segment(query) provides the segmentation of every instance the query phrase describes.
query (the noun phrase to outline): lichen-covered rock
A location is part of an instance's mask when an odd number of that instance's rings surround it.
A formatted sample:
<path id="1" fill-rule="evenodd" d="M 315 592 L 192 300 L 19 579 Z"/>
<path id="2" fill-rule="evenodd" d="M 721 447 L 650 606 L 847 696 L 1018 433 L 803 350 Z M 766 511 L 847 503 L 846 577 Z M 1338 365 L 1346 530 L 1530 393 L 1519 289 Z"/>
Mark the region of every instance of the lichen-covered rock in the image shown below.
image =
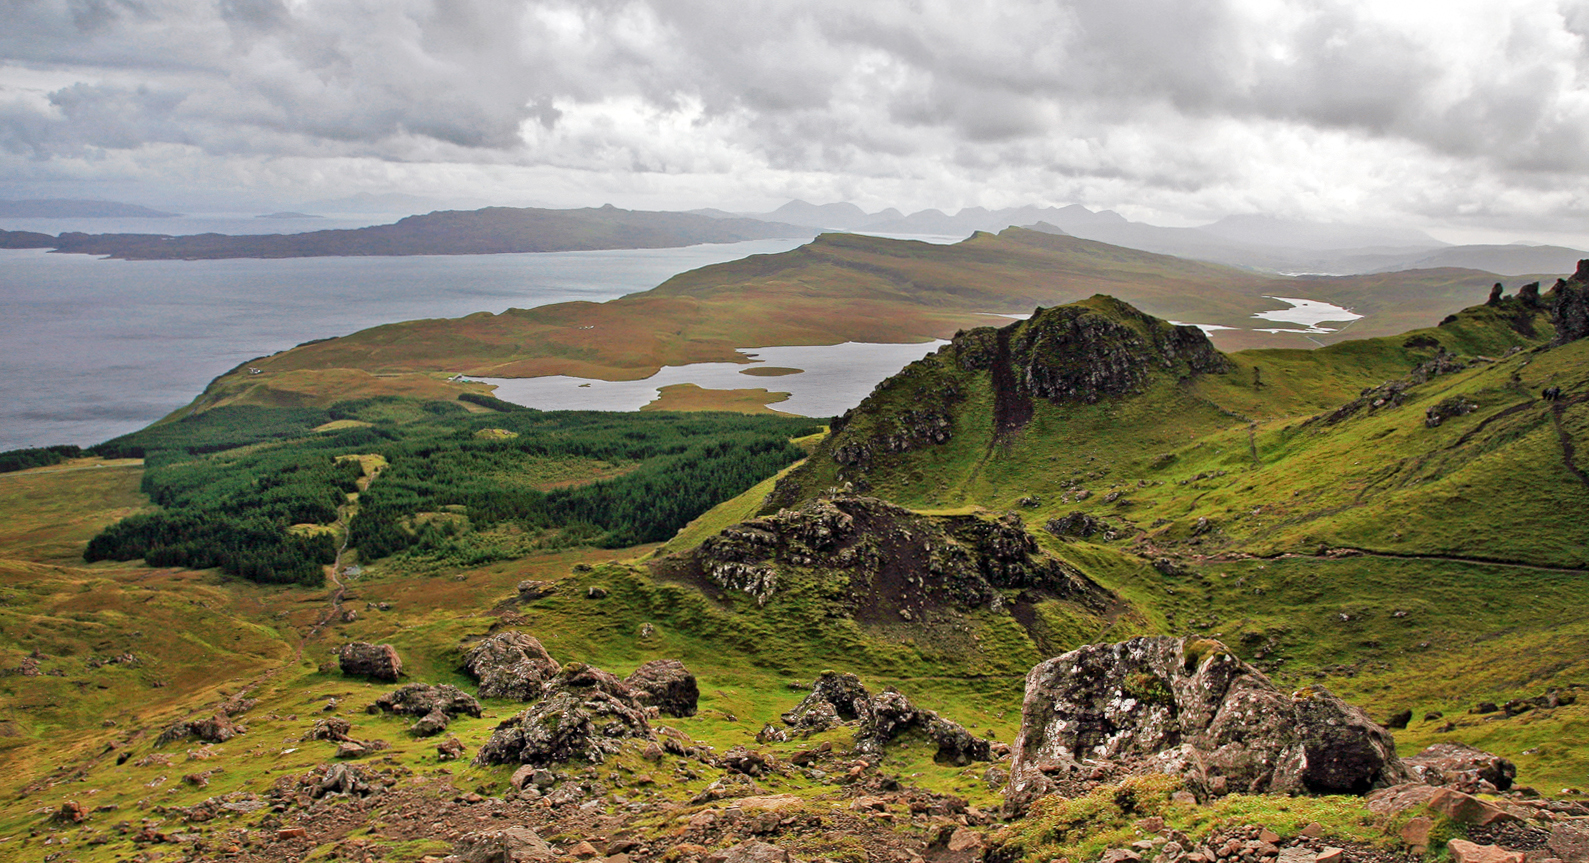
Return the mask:
<path id="1" fill-rule="evenodd" d="M 824 671 L 814 683 L 809 694 L 793 709 L 782 716 L 784 722 L 809 733 L 827 730 L 843 722 L 858 722 L 854 747 L 862 754 L 882 754 L 889 743 L 909 731 L 919 731 L 940 748 L 934 758 L 941 763 L 961 765 L 990 759 L 990 743 L 973 735 L 963 727 L 929 710 L 919 708 L 892 686 L 873 697 L 853 674 Z"/>
<path id="2" fill-rule="evenodd" d="M 451 718 L 448 714 L 439 709 L 435 709 L 424 715 L 409 728 L 410 732 L 417 737 L 431 737 L 437 735 L 446 730 Z"/>
<path id="3" fill-rule="evenodd" d="M 579 758 L 598 764 L 619 749 L 624 739 L 656 739 L 631 688 L 610 673 L 579 663 L 571 663 L 546 685 L 544 697 L 524 711 L 498 725 L 475 758 L 475 764 L 528 764 L 544 766 Z"/>
<path id="4" fill-rule="evenodd" d="M 696 678 L 680 661 L 673 659 L 660 659 L 648 662 L 636 669 L 624 682 L 635 691 L 637 700 L 643 705 L 654 707 L 661 712 L 677 717 L 693 716 L 697 711 L 699 690 Z"/>
<path id="5" fill-rule="evenodd" d="M 463 668 L 479 682 L 479 696 L 485 698 L 497 698 L 522 701 L 533 701 L 541 697 L 543 686 L 562 669 L 535 637 L 516 630 L 505 630 L 486 636 L 466 649 Z"/>
<path id="6" fill-rule="evenodd" d="M 1403 759 L 1405 766 L 1419 779 L 1430 785 L 1448 786 L 1467 793 L 1482 791 L 1503 791 L 1510 788 L 1516 776 L 1516 766 L 1507 759 L 1461 743 L 1436 743 L 1413 756 Z M 1480 783 L 1489 783 L 1487 789 Z"/>
<path id="7" fill-rule="evenodd" d="M 366 677 L 385 682 L 396 682 L 401 674 L 402 662 L 395 649 L 389 644 L 372 644 L 361 642 L 355 642 L 343 646 L 337 651 L 339 668 L 344 675 Z"/>
<path id="8" fill-rule="evenodd" d="M 1396 756 L 1391 735 L 1362 712 L 1317 686 L 1286 693 L 1215 640 L 1159 637 L 1088 646 L 1038 664 L 1027 676 L 1021 728 L 1006 791 L 1006 808 L 1018 812 L 1037 797 L 1103 770 L 1128 773 L 1163 772 L 1182 776 L 1192 793 L 1204 798 L 1230 793 L 1359 793 L 1407 781 L 1411 774 Z"/>
<path id="9" fill-rule="evenodd" d="M 1109 594 L 1086 577 L 1043 552 L 1015 513 L 992 519 L 974 515 L 925 516 L 872 497 L 839 495 L 734 525 L 709 538 L 682 560 L 658 565 L 681 567 L 720 587 L 750 593 L 763 604 L 777 592 L 781 570 L 812 568 L 849 573 L 851 611 L 860 618 L 908 619 L 931 607 L 944 606 L 1002 608 L 1001 588 L 1028 588 L 1102 609 L 1109 601 Z"/>
<path id="10" fill-rule="evenodd" d="M 456 737 L 450 736 L 437 744 L 437 761 L 451 761 L 462 757 L 466 751 L 466 746 Z"/>
<path id="11" fill-rule="evenodd" d="M 403 686 L 378 698 L 372 706 L 371 713 L 376 710 L 401 715 L 423 717 L 435 711 L 450 717 L 465 715 L 478 718 L 482 712 L 481 705 L 474 697 L 451 685 L 430 685 L 417 683 Z"/>
<path id="12" fill-rule="evenodd" d="M 936 762 L 964 766 L 974 761 L 990 761 L 990 743 L 972 734 L 963 727 L 931 711 L 916 707 L 906 696 L 891 687 L 867 701 L 855 740 L 855 750 L 867 754 L 882 754 L 889 743 L 907 732 L 920 731 L 939 747 L 935 757 Z"/>
<path id="13" fill-rule="evenodd" d="M 856 675 L 828 670 L 821 673 L 813 684 L 809 693 L 796 707 L 781 716 L 785 723 L 801 729 L 826 730 L 840 723 L 859 720 L 870 699 L 870 694 Z"/>

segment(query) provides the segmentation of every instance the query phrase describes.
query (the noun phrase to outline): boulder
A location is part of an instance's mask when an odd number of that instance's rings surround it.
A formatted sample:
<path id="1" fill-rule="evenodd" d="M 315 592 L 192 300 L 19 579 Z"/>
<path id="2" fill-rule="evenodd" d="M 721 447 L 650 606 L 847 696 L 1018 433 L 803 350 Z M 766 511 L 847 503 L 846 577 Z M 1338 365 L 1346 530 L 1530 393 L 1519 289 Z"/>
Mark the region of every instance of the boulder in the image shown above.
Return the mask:
<path id="1" fill-rule="evenodd" d="M 193 735 L 203 741 L 211 743 L 221 743 L 229 740 L 245 732 L 246 728 L 232 722 L 228 716 L 223 713 L 218 713 L 209 718 L 190 722 L 189 726 Z"/>
<path id="2" fill-rule="evenodd" d="M 483 710 L 476 699 L 456 687 L 449 685 L 430 685 L 417 683 L 403 686 L 378 698 L 371 709 L 401 715 L 423 717 L 439 712 L 449 718 L 462 715 L 479 718 Z"/>
<path id="3" fill-rule="evenodd" d="M 561 671 L 560 663 L 554 660 L 536 638 L 516 630 L 503 630 L 481 639 L 465 652 L 464 669 L 479 682 L 479 696 L 485 698 L 497 698 L 521 701 L 533 701 L 541 698 L 543 686 Z"/>
<path id="4" fill-rule="evenodd" d="M 633 690 L 610 673 L 579 663 L 571 663 L 546 685 L 543 699 L 497 726 L 474 760 L 476 764 L 529 764 L 545 766 L 577 758 L 598 764 L 617 751 L 625 739 L 656 739 Z"/>
<path id="5" fill-rule="evenodd" d="M 1203 799 L 1228 793 L 1358 794 L 1408 781 L 1412 776 L 1396 756 L 1392 736 L 1359 710 L 1317 686 L 1286 693 L 1215 640 L 1195 638 L 1142 637 L 1115 644 L 1090 645 L 1038 664 L 1027 676 L 1022 719 L 1006 793 L 1006 808 L 1021 812 L 1033 799 L 1099 773 L 1100 761 L 1108 772 L 1135 773 L 1162 772 L 1181 776 L 1192 793 Z"/>
<path id="6" fill-rule="evenodd" d="M 316 800 L 327 795 L 368 796 L 381 790 L 379 786 L 367 780 L 358 768 L 346 763 L 339 762 L 328 765 L 317 783 L 313 786 L 312 795 Z"/>
<path id="7" fill-rule="evenodd" d="M 636 692 L 636 697 L 641 704 L 655 707 L 661 712 L 677 717 L 693 716 L 697 711 L 699 691 L 695 676 L 677 659 L 658 659 L 644 664 L 623 681 Z"/>
<path id="8" fill-rule="evenodd" d="M 395 649 L 389 644 L 376 645 L 363 642 L 354 642 L 343 646 L 337 651 L 338 663 L 341 673 L 348 676 L 359 676 L 387 682 L 396 682 L 401 674 L 402 662 Z"/>
<path id="9" fill-rule="evenodd" d="M 331 717 L 317 720 L 309 732 L 304 735 L 303 740 L 322 740 L 340 742 L 350 740 L 349 735 L 352 726 L 348 720 L 340 717 Z"/>
<path id="10" fill-rule="evenodd" d="M 437 744 L 437 761 L 446 761 L 455 760 L 462 757 L 466 751 L 466 747 L 457 737 L 449 736 L 448 738 Z"/>
<path id="11" fill-rule="evenodd" d="M 410 727 L 410 733 L 418 737 L 432 737 L 445 731 L 450 721 L 450 717 L 440 709 L 436 709 L 423 716 Z"/>
<path id="12" fill-rule="evenodd" d="M 803 729 L 818 731 L 830 728 L 839 723 L 858 720 L 871 696 L 855 674 L 824 671 L 813 684 L 809 693 L 794 709 L 782 715 L 782 720 L 787 724 Z"/>
<path id="13" fill-rule="evenodd" d="M 1566 863 L 1589 863 L 1589 825 L 1581 821 L 1564 821 L 1554 825 L 1546 842 L 1546 847 L 1552 855 Z"/>
<path id="14" fill-rule="evenodd" d="M 551 863 L 558 858 L 555 850 L 531 829 L 524 827 L 510 827 L 500 830 L 466 834 L 456 841 L 452 854 L 443 859 L 443 863 Z"/>
<path id="15" fill-rule="evenodd" d="M 1525 856 L 1522 851 L 1509 851 L 1497 845 L 1481 845 L 1462 839 L 1451 839 L 1447 845 L 1453 863 L 1523 863 Z"/>
<path id="16" fill-rule="evenodd" d="M 1473 793 L 1483 790 L 1508 790 L 1516 777 L 1516 766 L 1509 760 L 1461 743 L 1436 743 L 1403 761 L 1414 776 L 1430 785 L 1449 786 L 1468 793 Z M 1480 783 L 1488 782 L 1491 788 L 1482 788 Z"/>

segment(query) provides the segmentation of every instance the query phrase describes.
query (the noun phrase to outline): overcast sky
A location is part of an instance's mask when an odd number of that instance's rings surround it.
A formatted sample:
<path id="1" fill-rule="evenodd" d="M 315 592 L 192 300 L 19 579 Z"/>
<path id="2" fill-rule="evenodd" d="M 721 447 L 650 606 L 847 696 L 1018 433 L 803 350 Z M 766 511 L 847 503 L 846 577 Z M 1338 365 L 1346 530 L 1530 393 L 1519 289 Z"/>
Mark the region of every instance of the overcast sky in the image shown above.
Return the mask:
<path id="1" fill-rule="evenodd" d="M 0 197 L 95 196 L 158 205 L 241 209 L 374 191 L 509 203 L 768 209 L 790 198 L 855 201 L 868 209 L 1079 203 L 1162 224 L 1196 224 L 1237 212 L 1425 226 L 1446 239 L 1589 240 L 1589 0 L 1294 2 L 1262 0 L 940 0 L 589 0 L 0 0 Z"/>

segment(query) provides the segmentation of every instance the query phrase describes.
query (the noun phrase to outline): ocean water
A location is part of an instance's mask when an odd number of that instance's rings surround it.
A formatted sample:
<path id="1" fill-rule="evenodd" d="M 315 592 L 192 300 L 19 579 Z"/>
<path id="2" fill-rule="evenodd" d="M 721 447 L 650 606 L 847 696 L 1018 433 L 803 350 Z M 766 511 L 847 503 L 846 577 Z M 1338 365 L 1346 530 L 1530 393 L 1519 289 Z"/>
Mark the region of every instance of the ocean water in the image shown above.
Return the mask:
<path id="1" fill-rule="evenodd" d="M 518 404 L 545 410 L 637 410 L 657 398 L 660 387 L 690 382 L 707 389 L 763 389 L 790 394 L 786 400 L 768 406 L 778 411 L 816 417 L 835 416 L 858 404 L 881 381 L 948 342 L 934 341 L 904 344 L 847 343 L 830 346 L 786 346 L 739 349 L 751 362 L 747 364 L 705 363 L 667 367 L 645 380 L 614 382 L 557 376 L 522 379 L 479 378 L 495 387 L 494 396 Z M 747 375 L 745 371 L 759 366 L 801 370 L 797 373 L 774 376 Z"/>
<path id="2" fill-rule="evenodd" d="M 650 288 L 680 272 L 751 255 L 788 251 L 804 241 L 789 239 L 664 249 L 469 256 L 379 257 L 201 261 L 117 261 L 31 250 L 0 251 L 0 450 L 54 444 L 92 444 L 141 428 L 190 401 L 216 376 L 243 362 L 313 339 L 342 335 L 379 324 L 421 318 L 451 317 L 574 300 L 603 301 Z M 51 220 L 72 223 L 57 230 L 112 231 L 115 220 Z M 148 219 L 148 232 L 179 233 L 174 220 Z M 35 225 L 44 220 L 7 220 Z"/>

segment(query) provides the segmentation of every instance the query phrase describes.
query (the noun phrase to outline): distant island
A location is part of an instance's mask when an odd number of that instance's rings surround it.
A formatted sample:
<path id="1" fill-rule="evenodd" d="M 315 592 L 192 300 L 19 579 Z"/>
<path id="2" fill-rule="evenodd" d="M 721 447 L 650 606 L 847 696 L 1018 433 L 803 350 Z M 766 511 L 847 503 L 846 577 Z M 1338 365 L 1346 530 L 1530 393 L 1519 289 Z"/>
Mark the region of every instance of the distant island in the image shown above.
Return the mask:
<path id="1" fill-rule="evenodd" d="M 90 234 L 70 231 L 55 237 L 36 232 L 0 231 L 0 248 L 43 248 L 62 253 L 90 254 L 130 260 L 273 258 L 343 256 L 454 255 L 679 247 L 704 243 L 729 243 L 757 239 L 812 237 L 817 232 L 811 228 L 751 219 L 717 219 L 688 213 L 623 210 L 610 206 L 563 210 L 493 207 L 470 211 L 443 211 L 404 218 L 393 224 L 354 229 L 261 235 Z"/>
<path id="2" fill-rule="evenodd" d="M 0 217 L 19 218 L 175 218 L 182 214 L 161 211 L 137 205 L 98 200 L 60 199 L 0 201 Z"/>
<path id="3" fill-rule="evenodd" d="M 256 218 L 265 219 L 318 219 L 324 217 L 317 214 L 312 214 L 290 211 L 284 211 L 267 214 L 263 214 L 256 216 Z"/>

